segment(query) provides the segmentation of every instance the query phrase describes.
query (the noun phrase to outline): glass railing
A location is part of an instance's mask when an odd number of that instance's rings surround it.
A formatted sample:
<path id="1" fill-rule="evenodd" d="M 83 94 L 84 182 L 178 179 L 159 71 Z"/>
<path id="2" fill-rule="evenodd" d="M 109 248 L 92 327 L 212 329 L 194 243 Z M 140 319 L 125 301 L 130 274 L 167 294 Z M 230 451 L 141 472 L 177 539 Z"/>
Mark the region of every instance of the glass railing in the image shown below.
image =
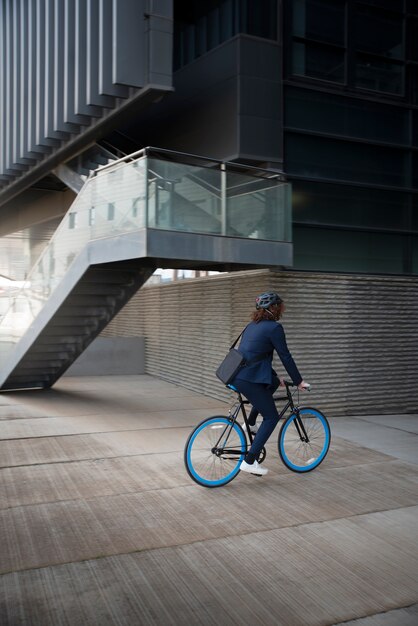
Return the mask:
<path id="1" fill-rule="evenodd" d="M 181 156 L 170 152 L 147 149 L 97 170 L 88 180 L 59 226 L 52 239 L 30 271 L 24 285 L 18 290 L 5 290 L 1 293 L 0 344 L 0 365 L 30 326 L 61 281 L 78 255 L 90 241 L 148 228 L 279 241 L 291 241 L 291 210 L 290 187 L 278 174 L 253 168 L 249 169 L 191 156 L 181 163 Z"/>

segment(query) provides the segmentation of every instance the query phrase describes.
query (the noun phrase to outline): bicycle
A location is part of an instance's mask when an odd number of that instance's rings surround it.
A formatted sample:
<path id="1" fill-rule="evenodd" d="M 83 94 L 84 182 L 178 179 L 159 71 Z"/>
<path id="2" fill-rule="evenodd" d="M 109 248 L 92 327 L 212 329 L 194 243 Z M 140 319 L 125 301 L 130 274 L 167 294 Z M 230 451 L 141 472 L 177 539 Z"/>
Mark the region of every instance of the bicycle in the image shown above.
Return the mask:
<path id="1" fill-rule="evenodd" d="M 251 432 L 245 408 L 249 403 L 232 385 L 228 385 L 237 395 L 237 400 L 230 409 L 228 416 L 216 416 L 205 418 L 190 434 L 185 445 L 184 459 L 187 472 L 194 481 L 200 485 L 211 488 L 223 486 L 230 482 L 238 475 L 241 462 L 251 446 L 254 436 Z M 291 390 L 293 384 L 285 380 L 286 396 L 272 396 L 276 403 L 285 399 L 286 403 L 279 415 L 280 419 L 291 409 L 280 429 L 278 439 L 278 449 L 281 460 L 289 470 L 300 473 L 306 473 L 318 467 L 326 457 L 330 445 L 331 435 L 329 424 L 325 416 L 317 408 L 301 407 L 294 402 Z M 266 457 L 266 451 L 263 447 L 257 462 L 262 463 Z M 237 420 L 240 413 L 244 419 L 246 433 Z"/>

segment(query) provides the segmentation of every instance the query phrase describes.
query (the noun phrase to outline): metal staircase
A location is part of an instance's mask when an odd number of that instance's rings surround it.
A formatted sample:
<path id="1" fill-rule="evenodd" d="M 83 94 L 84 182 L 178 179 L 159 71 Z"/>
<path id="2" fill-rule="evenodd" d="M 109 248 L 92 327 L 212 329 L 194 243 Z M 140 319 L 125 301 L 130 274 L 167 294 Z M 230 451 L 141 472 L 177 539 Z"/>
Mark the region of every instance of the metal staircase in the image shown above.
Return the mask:
<path id="1" fill-rule="evenodd" d="M 288 186 L 279 175 L 261 170 L 239 173 L 248 184 L 236 191 L 236 166 L 216 162 L 154 149 L 146 149 L 98 169 L 88 177 L 74 203 L 33 268 L 19 293 L 8 296 L 9 306 L 7 313 L 0 321 L 0 390 L 50 387 L 86 348 L 158 267 L 230 270 L 271 266 L 291 265 L 290 212 Z M 251 213 L 252 207 L 258 210 L 261 202 L 269 237 L 262 239 L 237 233 L 237 207 Z M 232 182 L 228 187 L 228 175 Z"/>

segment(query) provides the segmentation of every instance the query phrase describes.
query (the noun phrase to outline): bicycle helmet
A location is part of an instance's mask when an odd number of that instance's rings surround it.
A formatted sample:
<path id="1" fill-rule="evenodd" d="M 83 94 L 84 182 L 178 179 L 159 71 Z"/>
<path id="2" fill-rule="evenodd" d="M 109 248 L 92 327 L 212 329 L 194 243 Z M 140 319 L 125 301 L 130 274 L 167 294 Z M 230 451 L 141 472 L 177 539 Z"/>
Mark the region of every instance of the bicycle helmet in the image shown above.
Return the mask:
<path id="1" fill-rule="evenodd" d="M 272 305 L 282 304 L 282 300 L 279 295 L 275 292 L 265 292 L 258 296 L 255 301 L 256 307 L 257 310 L 262 309 L 268 309 Z"/>

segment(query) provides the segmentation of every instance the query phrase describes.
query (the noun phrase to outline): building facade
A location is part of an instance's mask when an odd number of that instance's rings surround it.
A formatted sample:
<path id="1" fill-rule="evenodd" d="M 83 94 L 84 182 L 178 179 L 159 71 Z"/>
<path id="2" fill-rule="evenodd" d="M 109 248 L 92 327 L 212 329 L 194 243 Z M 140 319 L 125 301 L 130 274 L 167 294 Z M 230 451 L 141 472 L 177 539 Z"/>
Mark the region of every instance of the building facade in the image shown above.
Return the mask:
<path id="1" fill-rule="evenodd" d="M 336 299 L 347 275 L 363 296 L 354 298 L 356 307 L 376 301 L 374 324 L 381 330 L 391 321 L 391 339 L 382 332 L 408 386 L 418 370 L 413 354 L 403 362 L 396 343 L 397 325 L 391 316 L 396 307 L 396 288 L 409 295 L 404 301 L 404 314 L 396 317 L 403 337 L 415 338 L 413 320 L 418 306 L 416 280 L 418 274 L 418 3 L 413 0 L 0 0 L 0 235 L 3 237 L 0 274 L 14 282 L 23 280 L 80 191 L 86 175 L 108 161 L 150 146 L 283 173 L 292 185 L 292 260 L 275 269 L 284 272 L 287 293 L 310 284 L 305 277 L 327 275 L 326 285 L 335 284 Z M 249 237 L 262 232 L 263 218 L 250 203 L 239 219 Z M 123 327 L 123 315 L 144 297 L 140 292 L 105 332 L 114 335 Z M 331 288 L 319 292 L 321 310 L 335 306 Z M 155 354 L 147 353 L 152 372 L 164 376 L 163 368 L 157 370 Z M 382 283 L 391 291 L 387 308 L 382 300 Z M 352 352 L 356 350 L 358 330 L 350 328 Z M 131 334 L 144 333 L 144 320 L 130 328 Z M 233 334 L 243 315 L 238 315 L 226 334 Z M 329 350 L 338 350 L 338 335 Z M 351 371 L 348 361 L 342 371 Z"/>

